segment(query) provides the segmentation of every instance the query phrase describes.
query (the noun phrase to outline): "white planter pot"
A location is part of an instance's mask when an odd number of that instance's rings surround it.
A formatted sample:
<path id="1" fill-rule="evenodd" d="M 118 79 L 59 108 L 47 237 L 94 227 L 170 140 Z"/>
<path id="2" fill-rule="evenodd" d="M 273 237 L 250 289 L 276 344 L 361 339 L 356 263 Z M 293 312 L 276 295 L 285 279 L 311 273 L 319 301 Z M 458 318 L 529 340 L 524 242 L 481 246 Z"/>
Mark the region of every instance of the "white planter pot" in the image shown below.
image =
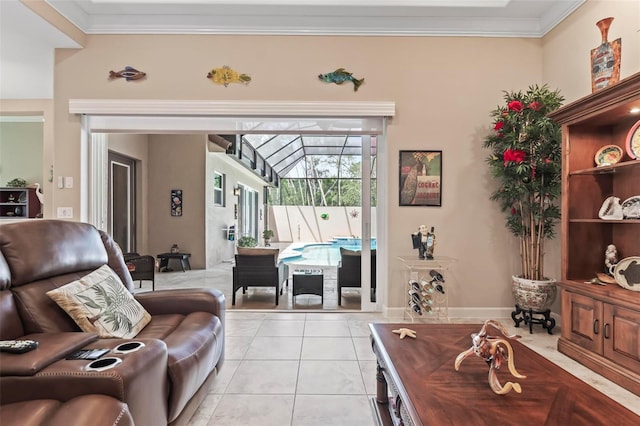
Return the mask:
<path id="1" fill-rule="evenodd" d="M 543 312 L 549 308 L 555 300 L 557 295 L 557 287 L 554 279 L 540 280 L 534 280 L 524 279 L 516 276 L 512 276 L 512 290 L 515 303 L 523 310 L 531 310 L 539 312 Z"/>

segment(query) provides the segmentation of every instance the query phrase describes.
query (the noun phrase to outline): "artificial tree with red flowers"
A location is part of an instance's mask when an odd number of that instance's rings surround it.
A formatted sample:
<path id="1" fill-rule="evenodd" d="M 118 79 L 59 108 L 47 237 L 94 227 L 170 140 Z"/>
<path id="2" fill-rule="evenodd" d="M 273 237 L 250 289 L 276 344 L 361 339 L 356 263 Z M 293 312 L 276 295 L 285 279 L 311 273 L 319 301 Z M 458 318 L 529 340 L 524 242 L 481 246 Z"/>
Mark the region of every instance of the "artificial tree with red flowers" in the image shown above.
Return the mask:
<path id="1" fill-rule="evenodd" d="M 529 86 L 528 91 L 504 92 L 505 103 L 491 112 L 493 123 L 493 131 L 484 139 L 484 147 L 491 149 L 492 153 L 486 160 L 492 174 L 499 182 L 499 188 L 491 194 L 491 199 L 497 201 L 503 211 L 507 212 L 506 227 L 519 238 L 522 264 L 521 278 L 536 280 L 545 280 L 543 266 L 544 240 L 555 237 L 555 227 L 560 217 L 560 208 L 555 202 L 560 195 L 561 181 L 561 127 L 546 115 L 560 107 L 564 99 L 557 90 L 553 91 L 546 86 Z"/>

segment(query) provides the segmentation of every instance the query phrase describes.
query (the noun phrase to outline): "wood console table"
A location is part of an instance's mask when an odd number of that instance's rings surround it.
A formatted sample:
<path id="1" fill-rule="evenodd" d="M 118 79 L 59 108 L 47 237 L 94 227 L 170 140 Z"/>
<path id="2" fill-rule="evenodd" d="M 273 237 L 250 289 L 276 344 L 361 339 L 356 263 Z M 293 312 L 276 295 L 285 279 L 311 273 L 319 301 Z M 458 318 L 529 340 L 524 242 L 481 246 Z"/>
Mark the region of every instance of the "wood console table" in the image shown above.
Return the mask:
<path id="1" fill-rule="evenodd" d="M 496 395 L 488 386 L 488 365 L 478 357 L 467 358 L 457 372 L 454 368 L 454 361 L 457 355 L 471 346 L 470 334 L 480 330 L 481 325 L 454 324 L 370 324 L 372 345 L 377 359 L 377 396 L 372 401 L 380 425 L 420 426 L 424 424 L 453 425 L 588 425 L 640 425 L 640 417 L 626 408 L 590 386 L 517 341 L 512 341 L 516 369 L 527 379 L 517 379 L 510 375 L 505 364 L 498 374 L 501 382 L 512 381 L 522 384 L 522 394 L 513 391 L 505 395 Z M 402 340 L 391 330 L 406 327 L 417 331 L 417 340 L 407 337 Z"/>

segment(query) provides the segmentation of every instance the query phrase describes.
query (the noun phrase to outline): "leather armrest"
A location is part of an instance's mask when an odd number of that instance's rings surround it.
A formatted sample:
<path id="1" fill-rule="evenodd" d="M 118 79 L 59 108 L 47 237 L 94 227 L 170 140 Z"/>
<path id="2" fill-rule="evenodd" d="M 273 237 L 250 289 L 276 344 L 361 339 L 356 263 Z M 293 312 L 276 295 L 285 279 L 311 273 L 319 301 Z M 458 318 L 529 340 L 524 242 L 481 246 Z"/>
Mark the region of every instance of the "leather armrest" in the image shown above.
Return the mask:
<path id="1" fill-rule="evenodd" d="M 75 332 L 62 332 L 58 333 L 45 333 L 29 334 L 19 339 L 33 340 L 39 343 L 38 348 L 31 351 L 20 354 L 13 354 L 4 352 L 0 353 L 0 375 L 5 376 L 32 376 L 44 368 L 61 359 L 73 352 L 96 340 L 99 336 L 95 333 Z"/>
<path id="2" fill-rule="evenodd" d="M 207 312 L 219 317 L 221 322 L 224 324 L 225 304 L 226 303 L 224 294 L 220 291 L 215 289 L 194 288 L 192 289 L 158 290 L 154 292 L 140 293 L 134 296 L 151 315 L 170 314 L 180 314 L 185 315 L 196 312 Z"/>

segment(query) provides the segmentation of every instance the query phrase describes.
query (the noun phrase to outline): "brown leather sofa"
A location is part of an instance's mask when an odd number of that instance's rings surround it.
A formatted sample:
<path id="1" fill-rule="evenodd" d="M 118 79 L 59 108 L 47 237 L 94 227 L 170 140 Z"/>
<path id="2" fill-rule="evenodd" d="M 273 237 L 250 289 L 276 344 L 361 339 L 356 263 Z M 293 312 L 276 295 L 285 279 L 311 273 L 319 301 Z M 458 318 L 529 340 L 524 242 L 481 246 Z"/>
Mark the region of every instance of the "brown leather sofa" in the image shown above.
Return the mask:
<path id="1" fill-rule="evenodd" d="M 164 290 L 133 295 L 151 315 L 151 322 L 133 339 L 146 344 L 141 350 L 126 354 L 111 353 L 107 355 L 121 358 L 123 362 L 106 371 L 86 371 L 87 361 L 65 359 L 70 353 L 82 348 L 114 348 L 128 339 L 101 339 L 94 333 L 82 332 L 73 320 L 45 293 L 76 280 L 106 264 L 117 273 L 123 284 L 131 293 L 133 284 L 120 250 L 108 235 L 85 223 L 50 220 L 32 220 L 0 226 L 0 340 L 31 339 L 39 342 L 39 348 L 21 355 L 0 353 L 0 408 L 26 401 L 47 400 L 66 402 L 83 395 L 100 394 L 109 396 L 125 403 L 136 425 L 186 424 L 208 392 L 211 384 L 224 361 L 224 331 L 225 299 L 221 292 L 211 289 Z"/>

